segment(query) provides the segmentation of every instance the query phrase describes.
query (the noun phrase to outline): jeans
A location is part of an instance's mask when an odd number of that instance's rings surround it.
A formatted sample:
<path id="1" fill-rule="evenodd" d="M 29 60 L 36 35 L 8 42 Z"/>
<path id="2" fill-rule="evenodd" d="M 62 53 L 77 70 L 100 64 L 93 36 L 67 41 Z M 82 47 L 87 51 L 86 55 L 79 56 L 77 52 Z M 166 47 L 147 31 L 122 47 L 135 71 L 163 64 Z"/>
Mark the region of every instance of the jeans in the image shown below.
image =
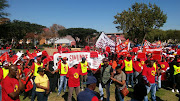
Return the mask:
<path id="1" fill-rule="evenodd" d="M 139 72 L 135 71 L 134 74 L 134 75 L 136 79 L 135 80 L 135 84 L 139 83 L 138 82 L 138 80 Z"/>
<path id="2" fill-rule="evenodd" d="M 128 89 L 129 78 L 131 79 L 131 85 L 132 87 L 135 87 L 133 86 L 133 73 L 130 73 L 130 74 L 126 74 L 126 84 Z M 130 77 L 131 77 L 131 78 Z"/>
<path id="3" fill-rule="evenodd" d="M 151 86 L 150 87 L 146 85 L 147 93 L 148 94 L 151 90 L 151 95 L 152 101 L 156 101 L 156 95 L 155 97 L 156 91 L 156 84 L 154 83 L 149 85 Z M 144 98 L 144 101 L 148 101 L 148 97 L 147 94 Z"/>
<path id="4" fill-rule="evenodd" d="M 36 96 L 36 85 L 34 81 L 35 79 L 35 75 L 33 78 L 33 85 L 32 92 L 31 101 L 34 101 Z"/>
<path id="5" fill-rule="evenodd" d="M 64 92 L 65 92 L 67 84 L 67 80 L 66 76 L 60 76 L 60 82 L 58 92 L 61 93 L 62 87 L 64 83 L 64 88 L 63 86 Z"/>
<path id="6" fill-rule="evenodd" d="M 109 101 L 110 95 L 110 82 L 105 85 L 106 93 L 106 97 L 107 95 L 106 101 Z M 99 88 L 101 99 L 102 101 L 104 93 L 103 92 L 102 84 L 99 84 Z"/>
<path id="7" fill-rule="evenodd" d="M 74 88 L 75 88 L 76 96 L 79 94 L 80 90 L 80 86 L 76 87 L 69 87 L 68 96 L 68 100 L 66 101 L 72 101 L 72 96 Z"/>
<path id="8" fill-rule="evenodd" d="M 48 99 L 48 95 L 45 94 L 45 92 L 36 92 L 37 96 L 37 101 L 47 101 Z"/>
<path id="9" fill-rule="evenodd" d="M 119 88 L 116 88 L 115 91 L 115 95 L 116 101 L 124 101 L 124 97 L 121 93 Z"/>
<path id="10" fill-rule="evenodd" d="M 0 84 L 0 101 L 2 100 L 2 88 Z"/>

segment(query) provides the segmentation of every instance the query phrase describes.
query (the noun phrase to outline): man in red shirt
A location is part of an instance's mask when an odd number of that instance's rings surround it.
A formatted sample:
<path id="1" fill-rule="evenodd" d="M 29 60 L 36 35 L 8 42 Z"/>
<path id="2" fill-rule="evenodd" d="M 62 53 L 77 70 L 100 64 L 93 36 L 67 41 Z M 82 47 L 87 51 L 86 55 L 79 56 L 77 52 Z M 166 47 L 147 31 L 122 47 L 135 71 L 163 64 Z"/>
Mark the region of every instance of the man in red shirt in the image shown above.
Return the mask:
<path id="1" fill-rule="evenodd" d="M 167 77 L 166 79 L 166 73 L 169 68 L 169 65 L 166 61 L 165 57 L 162 57 L 162 61 L 160 63 L 159 61 L 161 75 L 162 86 L 165 86 L 166 81 Z M 161 82 L 159 86 L 161 89 Z"/>
<path id="2" fill-rule="evenodd" d="M 5 76 L 7 77 L 3 80 L 2 85 L 2 101 L 20 101 L 19 97 L 20 91 L 21 91 L 25 88 L 24 87 L 23 83 L 22 83 L 20 78 L 18 69 L 15 65 L 11 65 L 9 68 L 9 72 L 8 76 Z"/>
<path id="3" fill-rule="evenodd" d="M 147 92 L 147 94 L 151 91 L 151 97 L 153 101 L 156 101 L 156 95 L 155 97 L 156 91 L 156 87 L 155 80 L 156 70 L 154 66 L 153 68 L 154 61 L 152 60 L 147 60 L 147 66 L 145 65 L 143 70 L 142 73 L 144 82 L 145 81 Z M 144 101 L 148 101 L 148 96 L 147 95 L 144 97 Z"/>
<path id="4" fill-rule="evenodd" d="M 75 87 L 76 94 L 77 96 L 80 91 L 80 77 L 79 77 L 81 73 L 80 67 L 79 69 L 78 66 L 79 62 L 75 61 L 73 63 L 73 67 L 69 69 L 69 70 L 66 76 L 68 79 L 68 85 L 69 89 L 68 94 L 68 100 L 66 101 L 72 101 L 72 94 Z"/>

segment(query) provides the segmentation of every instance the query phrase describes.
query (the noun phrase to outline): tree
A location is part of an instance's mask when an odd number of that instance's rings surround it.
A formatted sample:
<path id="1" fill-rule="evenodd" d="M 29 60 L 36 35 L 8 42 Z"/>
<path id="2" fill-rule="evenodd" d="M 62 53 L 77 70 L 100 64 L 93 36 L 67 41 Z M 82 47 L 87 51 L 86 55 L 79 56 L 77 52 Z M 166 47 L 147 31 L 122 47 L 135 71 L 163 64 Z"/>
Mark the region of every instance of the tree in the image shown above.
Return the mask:
<path id="1" fill-rule="evenodd" d="M 151 31 L 155 29 L 158 29 L 163 26 L 166 21 L 167 17 L 167 15 L 163 13 L 163 11 L 157 5 L 149 3 L 149 5 L 142 3 L 136 3 L 132 5 L 133 6 L 126 11 L 125 9 L 122 13 L 116 13 L 118 14 L 113 17 L 116 19 L 113 23 L 115 24 L 119 24 L 119 25 L 115 27 L 119 30 L 118 31 L 122 30 L 125 33 L 127 33 L 126 37 L 127 37 L 132 40 L 137 39 L 138 39 L 138 43 L 145 39 L 147 34 Z"/>
<path id="2" fill-rule="evenodd" d="M 90 38 L 94 37 L 94 33 L 98 33 L 97 32 L 95 29 L 85 28 L 68 28 L 70 29 L 66 29 L 58 31 L 59 36 L 64 37 L 62 36 L 71 35 L 76 41 L 77 46 L 82 45 L 83 46 L 87 45 L 87 41 L 89 37 Z"/>
<path id="3" fill-rule="evenodd" d="M 0 18 L 4 18 L 2 17 L 10 15 L 9 14 L 4 12 L 3 10 L 7 7 L 9 7 L 9 5 L 8 5 L 6 0 L 0 0 Z"/>
<path id="4" fill-rule="evenodd" d="M 28 33 L 32 33 L 39 34 L 41 33 L 43 28 L 45 28 L 45 26 L 40 25 L 28 22 L 16 20 L 13 20 L 13 21 L 5 23 L 6 24 L 1 24 L 0 27 L 0 39 L 5 39 L 3 40 L 11 41 L 13 39 L 18 41 L 19 40 L 24 38 Z"/>
<path id="5" fill-rule="evenodd" d="M 51 38 L 53 38 L 53 45 L 55 45 L 55 38 L 58 37 L 58 31 L 65 29 L 65 27 L 61 25 L 55 24 L 53 24 L 50 28 L 49 33 L 46 33 L 50 35 L 47 35 Z"/>

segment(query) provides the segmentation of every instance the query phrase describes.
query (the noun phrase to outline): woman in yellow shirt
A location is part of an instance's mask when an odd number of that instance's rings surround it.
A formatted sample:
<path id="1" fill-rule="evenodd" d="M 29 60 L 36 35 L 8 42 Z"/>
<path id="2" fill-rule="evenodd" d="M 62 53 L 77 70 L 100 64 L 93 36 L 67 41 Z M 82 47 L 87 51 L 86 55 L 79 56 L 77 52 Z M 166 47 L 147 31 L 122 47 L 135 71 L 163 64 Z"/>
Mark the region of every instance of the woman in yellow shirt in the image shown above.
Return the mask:
<path id="1" fill-rule="evenodd" d="M 49 88 L 49 80 L 46 74 L 44 74 L 44 72 L 43 68 L 39 67 L 38 69 L 38 73 L 40 73 L 36 76 L 35 80 L 36 88 L 37 100 L 40 101 L 47 101 L 48 100 Z"/>

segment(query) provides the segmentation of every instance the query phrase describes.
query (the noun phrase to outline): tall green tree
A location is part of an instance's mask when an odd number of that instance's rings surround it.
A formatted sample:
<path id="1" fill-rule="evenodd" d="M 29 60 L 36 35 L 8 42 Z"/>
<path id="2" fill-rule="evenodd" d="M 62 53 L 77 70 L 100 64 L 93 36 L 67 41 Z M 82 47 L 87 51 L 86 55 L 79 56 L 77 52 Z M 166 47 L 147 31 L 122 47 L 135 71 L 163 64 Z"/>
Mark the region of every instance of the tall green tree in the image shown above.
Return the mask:
<path id="1" fill-rule="evenodd" d="M 66 36 L 67 35 L 71 35 L 76 41 L 77 46 L 83 46 L 87 45 L 87 41 L 89 37 L 90 38 L 94 37 L 94 33 L 98 33 L 97 32 L 95 29 L 85 28 L 68 28 L 70 29 L 59 30 L 58 32 L 60 37 Z"/>
<path id="2" fill-rule="evenodd" d="M 113 23 L 119 25 L 115 27 L 120 31 L 122 30 L 124 33 L 128 33 L 126 35 L 126 37 L 132 40 L 138 39 L 138 43 L 142 42 L 145 38 L 148 33 L 155 29 L 158 29 L 163 26 L 166 21 L 167 17 L 167 15 L 163 13 L 163 11 L 155 4 L 153 4 L 149 3 L 149 5 L 142 3 L 136 3 L 132 5 L 132 7 L 127 10 L 122 11 L 124 12 L 118 13 L 114 16 L 115 20 Z"/>
<path id="3" fill-rule="evenodd" d="M 0 39 L 5 39 L 3 40 L 11 41 L 12 39 L 17 40 L 23 39 L 28 33 L 32 33 L 39 34 L 44 30 L 42 29 L 46 27 L 44 26 L 28 22 L 16 20 L 14 20 L 7 23 L 3 24 L 0 25 Z"/>
<path id="4" fill-rule="evenodd" d="M 7 7 L 9 7 L 9 6 L 6 0 L 0 0 L 0 18 L 3 18 L 4 16 L 8 16 L 9 14 L 5 12 L 4 13 L 4 9 Z"/>

